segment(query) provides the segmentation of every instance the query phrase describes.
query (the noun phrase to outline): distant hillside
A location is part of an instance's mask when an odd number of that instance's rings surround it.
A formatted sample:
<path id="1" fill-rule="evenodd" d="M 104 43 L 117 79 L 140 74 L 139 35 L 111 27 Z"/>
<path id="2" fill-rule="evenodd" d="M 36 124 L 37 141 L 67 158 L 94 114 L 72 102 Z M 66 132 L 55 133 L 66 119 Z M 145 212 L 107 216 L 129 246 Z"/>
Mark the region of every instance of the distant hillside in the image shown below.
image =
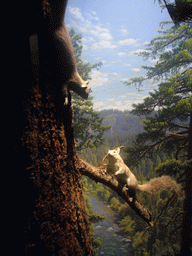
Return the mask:
<path id="1" fill-rule="evenodd" d="M 103 135 L 104 143 L 97 148 L 87 148 L 78 152 L 79 156 L 86 161 L 95 166 L 99 166 L 99 165 L 103 158 L 107 153 L 109 149 L 112 149 L 122 145 L 127 146 L 131 146 L 133 140 L 135 135 L 143 131 L 143 126 L 142 119 L 146 118 L 140 116 L 136 116 L 132 114 L 128 111 L 110 110 L 104 110 L 100 112 L 100 117 L 104 118 L 103 125 L 106 126 L 111 126 L 110 130 Z M 126 154 L 122 149 L 121 154 L 122 157 L 126 157 Z"/>
<path id="2" fill-rule="evenodd" d="M 104 110 L 100 112 L 100 116 L 104 118 L 103 125 L 103 126 L 107 126 L 110 125 L 111 129 L 103 135 L 105 137 L 117 136 L 122 137 L 131 137 L 143 131 L 143 126 L 142 119 L 146 119 L 145 118 L 144 116 L 136 116 L 132 114 L 128 111 L 124 111 L 114 110 L 110 109 L 112 110 Z"/>

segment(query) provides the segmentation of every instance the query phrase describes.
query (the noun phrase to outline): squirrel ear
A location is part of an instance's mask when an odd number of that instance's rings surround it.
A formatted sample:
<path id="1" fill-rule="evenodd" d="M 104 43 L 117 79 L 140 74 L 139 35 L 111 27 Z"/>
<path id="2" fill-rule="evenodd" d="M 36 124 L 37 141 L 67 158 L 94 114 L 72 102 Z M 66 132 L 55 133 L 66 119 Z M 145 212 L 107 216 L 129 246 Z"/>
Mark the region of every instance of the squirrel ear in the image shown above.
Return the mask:
<path id="1" fill-rule="evenodd" d="M 123 146 L 119 146 L 121 147 L 118 147 L 115 149 L 119 155 L 120 152 L 120 149 L 125 147 Z"/>
<path id="2" fill-rule="evenodd" d="M 120 148 L 119 146 L 116 150 L 119 155 L 120 152 Z"/>

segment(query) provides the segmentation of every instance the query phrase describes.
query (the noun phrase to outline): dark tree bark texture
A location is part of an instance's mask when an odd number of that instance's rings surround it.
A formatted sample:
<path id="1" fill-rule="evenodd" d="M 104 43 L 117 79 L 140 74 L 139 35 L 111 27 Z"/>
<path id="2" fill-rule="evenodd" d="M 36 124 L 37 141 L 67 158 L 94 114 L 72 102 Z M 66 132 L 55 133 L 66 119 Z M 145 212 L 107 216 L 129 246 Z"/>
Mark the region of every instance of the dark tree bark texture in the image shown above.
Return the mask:
<path id="1" fill-rule="evenodd" d="M 2 219 L 3 225 L 2 234 L 5 241 L 2 246 L 2 253 L 6 255 L 34 255 L 38 256 L 61 255 L 94 255 L 89 234 L 89 226 L 83 198 L 81 176 L 74 164 L 75 147 L 71 122 L 72 112 L 70 103 L 63 108 L 64 124 L 57 127 L 55 105 L 51 94 L 46 88 L 47 84 L 44 63 L 41 63 L 40 78 L 32 73 L 30 55 L 29 36 L 36 31 L 30 20 L 33 15 L 32 11 L 38 12 L 41 8 L 42 1 L 11 1 L 11 14 L 7 19 L 7 28 L 10 34 L 5 40 L 8 64 L 6 70 L 5 86 L 3 86 L 1 96 L 4 101 L 5 113 L 3 121 L 2 165 L 4 169 L 2 179 L 5 183 L 3 197 L 3 215 Z M 11 32 L 8 21 L 11 17 Z"/>
<path id="2" fill-rule="evenodd" d="M 185 183 L 185 192 L 184 209 L 184 213 L 182 230 L 181 235 L 182 233 L 181 246 L 181 252 L 180 256 L 192 256 L 192 164 L 189 164 L 189 166 L 186 172 L 185 178 L 186 182 Z M 189 140 L 188 151 L 188 160 L 191 160 L 192 158 L 192 112 L 190 115 Z"/>
<path id="3" fill-rule="evenodd" d="M 90 241 L 88 220 L 86 215 L 82 193 L 82 186 L 80 174 L 74 167 L 73 152 L 75 153 L 75 148 L 74 144 L 70 144 L 71 149 L 70 154 L 67 151 L 67 138 L 64 127 L 58 129 L 55 121 L 54 112 L 54 106 L 48 97 L 45 107 L 42 103 L 42 97 L 39 91 L 38 87 L 32 87 L 31 96 L 27 110 L 28 123 L 22 137 L 22 142 L 19 150 L 24 150 L 27 160 L 25 168 L 26 176 L 29 180 L 30 194 L 32 195 L 30 200 L 33 206 L 28 206 L 26 210 L 25 219 L 23 223 L 23 232 L 22 242 L 25 249 L 26 255 L 62 255 L 93 255 Z M 67 107 L 65 116 L 70 123 L 69 117 L 71 109 Z"/>

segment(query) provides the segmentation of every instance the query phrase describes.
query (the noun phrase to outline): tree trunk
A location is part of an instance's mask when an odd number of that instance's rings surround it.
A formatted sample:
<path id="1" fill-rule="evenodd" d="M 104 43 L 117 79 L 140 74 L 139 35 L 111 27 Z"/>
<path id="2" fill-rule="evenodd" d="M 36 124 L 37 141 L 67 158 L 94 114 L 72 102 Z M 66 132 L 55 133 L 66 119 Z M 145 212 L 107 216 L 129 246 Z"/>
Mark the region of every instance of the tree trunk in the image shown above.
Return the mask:
<path id="1" fill-rule="evenodd" d="M 186 172 L 185 192 L 184 209 L 184 214 L 183 221 L 182 232 L 181 251 L 180 256 L 191 256 L 192 254 L 192 162 L 188 167 L 187 171 Z M 188 155 L 188 160 L 191 160 L 192 158 L 192 114 L 191 112 L 190 119 L 189 136 Z"/>
<path id="2" fill-rule="evenodd" d="M 33 256 L 66 255 L 94 255 L 89 234 L 89 226 L 83 198 L 81 176 L 78 170 L 75 169 L 74 157 L 76 154 L 71 123 L 71 105 L 67 105 L 63 111 L 64 115 L 64 124 L 57 128 L 56 119 L 55 106 L 53 102 L 51 93 L 46 93 L 44 81 L 47 80 L 43 72 L 40 81 L 33 77 L 31 72 L 29 38 L 29 31 L 21 31 L 26 27 L 25 20 L 26 14 L 20 3 L 17 3 L 17 9 L 13 7 L 15 14 L 12 18 L 12 30 L 10 36 L 6 38 L 7 48 L 5 48 L 7 53 L 8 65 L 6 68 L 7 74 L 4 87 L 1 95 L 4 100 L 5 113 L 3 125 L 4 129 L 2 133 L 3 141 L 3 150 L 2 165 L 4 169 L 2 179 L 5 184 L 3 196 L 3 212 L 4 234 L 5 242 L 2 249 L 5 255 L 29 255 Z"/>

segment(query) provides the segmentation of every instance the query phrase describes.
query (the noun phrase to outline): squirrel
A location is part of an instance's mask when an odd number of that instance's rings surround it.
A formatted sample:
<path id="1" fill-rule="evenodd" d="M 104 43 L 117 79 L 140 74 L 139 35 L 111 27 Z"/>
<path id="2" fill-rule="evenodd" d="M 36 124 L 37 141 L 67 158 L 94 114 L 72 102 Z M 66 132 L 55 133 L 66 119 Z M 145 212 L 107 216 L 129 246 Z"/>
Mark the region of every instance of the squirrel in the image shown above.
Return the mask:
<path id="1" fill-rule="evenodd" d="M 171 178 L 170 176 L 164 175 L 164 176 L 152 179 L 148 182 L 142 185 L 139 185 L 136 177 L 135 176 L 124 162 L 120 155 L 120 150 L 123 146 L 108 151 L 107 155 L 103 158 L 102 163 L 104 163 L 105 158 L 108 158 L 108 162 L 106 171 L 110 174 L 114 174 L 118 182 L 123 185 L 127 187 L 128 187 L 129 195 L 134 198 L 135 198 L 135 194 L 137 190 L 138 191 L 145 193 L 152 193 L 156 192 L 160 190 L 170 189 L 173 190 L 179 197 L 182 193 L 182 192 L 176 181 Z"/>
<path id="2" fill-rule="evenodd" d="M 46 89 L 53 98 L 55 105 L 57 117 L 56 117 L 58 125 L 63 124 L 64 114 L 64 106 L 70 106 L 70 91 L 73 91 L 86 100 L 88 98 L 89 90 L 88 85 L 89 81 L 84 81 L 78 72 L 77 67 L 76 59 L 71 38 L 65 22 L 65 14 L 68 0 L 45 0 L 42 4 L 43 15 L 35 13 L 33 33 L 29 37 L 29 43 L 31 55 L 31 63 L 33 75 L 36 81 L 40 79 L 42 71 L 44 69 L 46 80 Z M 43 62 L 45 66 L 39 66 Z"/>

